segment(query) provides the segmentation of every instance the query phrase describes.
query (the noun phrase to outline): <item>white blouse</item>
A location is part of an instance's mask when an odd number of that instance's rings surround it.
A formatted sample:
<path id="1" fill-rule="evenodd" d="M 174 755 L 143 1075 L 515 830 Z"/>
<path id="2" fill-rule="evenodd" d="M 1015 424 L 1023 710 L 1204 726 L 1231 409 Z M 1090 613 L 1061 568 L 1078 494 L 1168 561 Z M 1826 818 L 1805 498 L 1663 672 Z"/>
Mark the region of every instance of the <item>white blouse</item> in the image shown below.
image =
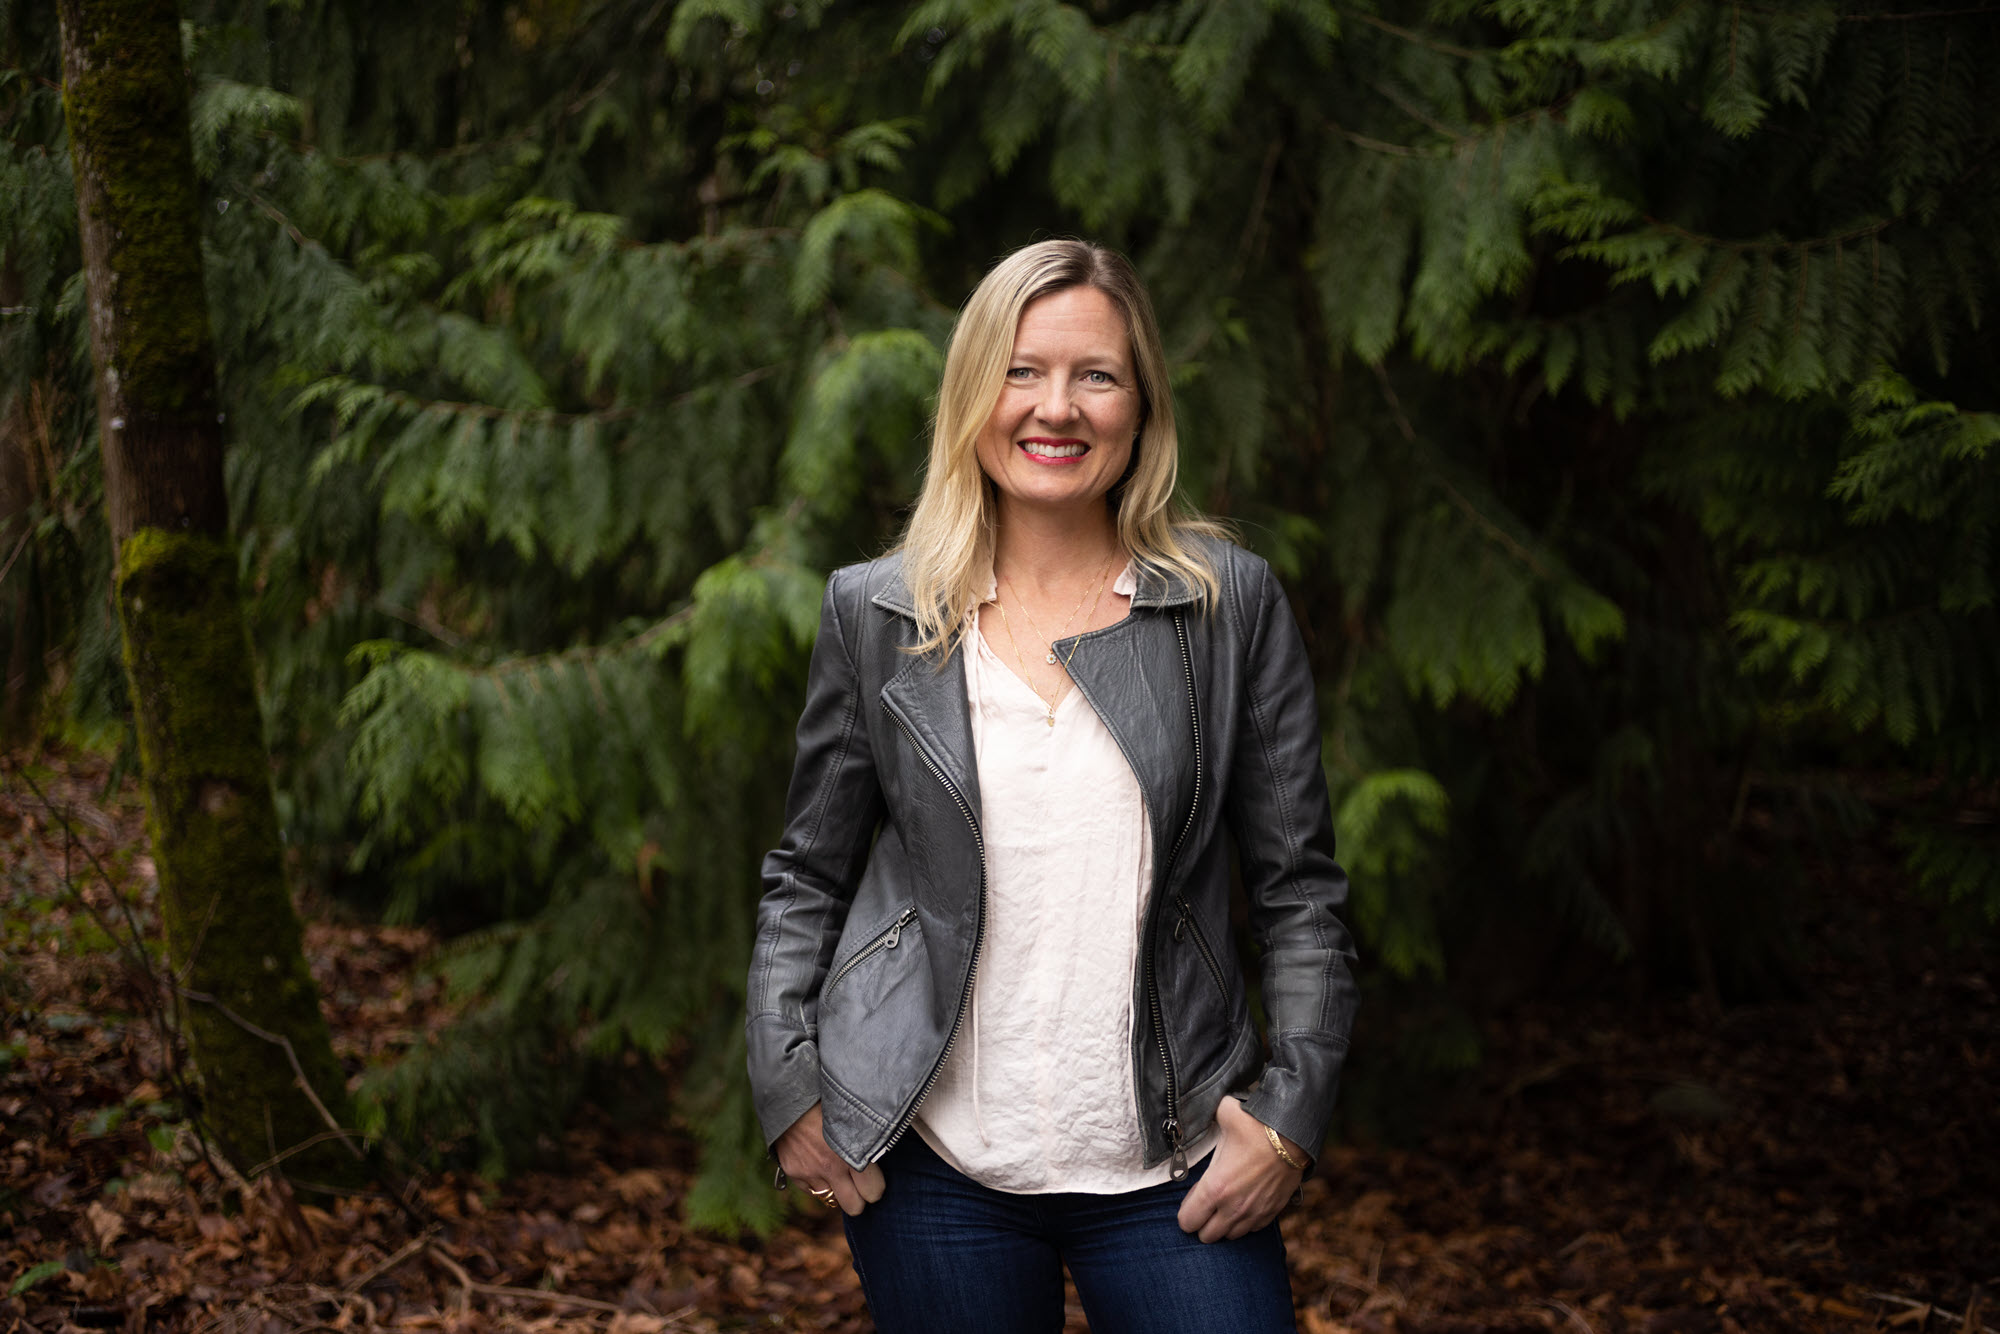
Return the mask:
<path id="1" fill-rule="evenodd" d="M 989 1187 L 1016 1193 L 1123 1193 L 1170 1179 L 1170 1163 L 1145 1169 L 1133 1081 L 1131 988 L 1151 876 L 1151 842 L 1142 792 L 1120 749 L 1079 689 L 1068 687 L 1049 726 L 1046 704 L 983 639 L 974 612 L 962 650 L 977 768 L 987 874 L 985 931 L 965 1024 L 915 1123 L 926 1142 L 959 1171 Z M 1111 587 L 1129 598 L 1137 587 L 1129 565 Z M 1189 1150 L 1192 1161 L 1211 1147 L 1206 1136 Z"/>

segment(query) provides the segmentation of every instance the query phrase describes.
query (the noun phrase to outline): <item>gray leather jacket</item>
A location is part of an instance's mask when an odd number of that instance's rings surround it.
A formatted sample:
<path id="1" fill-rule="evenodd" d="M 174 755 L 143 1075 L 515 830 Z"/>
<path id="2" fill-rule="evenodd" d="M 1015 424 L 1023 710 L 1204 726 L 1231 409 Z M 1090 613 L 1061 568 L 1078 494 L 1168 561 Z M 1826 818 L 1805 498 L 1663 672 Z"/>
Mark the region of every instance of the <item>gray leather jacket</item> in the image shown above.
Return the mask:
<path id="1" fill-rule="evenodd" d="M 1068 671 L 1137 774 L 1154 838 L 1153 872 L 1133 990 L 1131 1057 L 1147 1166 L 1174 1156 L 1209 1125 L 1222 1095 L 1238 1091 L 1251 1115 L 1316 1154 L 1327 1127 L 1357 1003 L 1352 942 L 1338 915 L 1348 887 L 1335 855 L 1312 678 L 1294 617 L 1265 562 L 1237 547 L 1208 548 L 1222 581 L 1219 600 L 1204 609 L 1181 582 L 1142 570 L 1127 619 L 1081 637 Z M 917 637 L 909 599 L 896 555 L 834 572 L 827 588 L 802 717 L 783 842 L 767 856 L 748 989 L 748 1058 L 756 1107 L 768 1143 L 820 1101 L 828 1144 L 855 1169 L 883 1155 L 907 1129 L 957 1036 L 969 999 L 985 921 L 985 864 L 964 671 L 956 652 L 942 666 L 904 651 Z M 1268 1057 L 1251 1022 L 1230 929 L 1230 844 L 1234 840 L 1261 960 Z"/>

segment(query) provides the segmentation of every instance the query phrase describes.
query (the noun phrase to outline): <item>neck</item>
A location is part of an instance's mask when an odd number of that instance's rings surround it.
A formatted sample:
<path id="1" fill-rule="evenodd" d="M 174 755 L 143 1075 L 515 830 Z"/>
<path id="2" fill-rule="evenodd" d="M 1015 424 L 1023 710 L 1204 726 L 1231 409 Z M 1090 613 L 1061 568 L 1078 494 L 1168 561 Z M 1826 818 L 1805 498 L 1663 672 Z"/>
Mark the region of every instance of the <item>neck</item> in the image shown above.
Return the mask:
<path id="1" fill-rule="evenodd" d="M 1117 530 L 1108 508 L 1100 502 L 1089 505 L 1083 512 L 1034 510 L 1001 504 L 993 554 L 995 573 L 1026 589 L 1072 588 L 1082 576 L 1094 577 L 1106 569 L 1121 552 Z"/>

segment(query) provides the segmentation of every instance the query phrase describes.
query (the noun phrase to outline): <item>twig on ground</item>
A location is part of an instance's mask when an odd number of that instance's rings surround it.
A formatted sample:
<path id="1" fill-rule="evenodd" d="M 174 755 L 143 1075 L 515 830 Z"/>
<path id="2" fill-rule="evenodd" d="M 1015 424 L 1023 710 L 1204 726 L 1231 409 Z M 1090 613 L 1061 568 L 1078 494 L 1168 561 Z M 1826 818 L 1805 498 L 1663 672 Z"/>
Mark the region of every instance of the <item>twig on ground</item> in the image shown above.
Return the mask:
<path id="1" fill-rule="evenodd" d="M 468 1308 L 472 1294 L 493 1297 L 525 1299 L 622 1314 L 627 1308 L 614 1303 L 553 1290 L 526 1288 L 480 1283 L 472 1279 L 466 1270 L 436 1245 L 428 1245 L 426 1253 L 448 1271 L 462 1286 L 461 1306 Z"/>
<path id="2" fill-rule="evenodd" d="M 437 1235 L 439 1229 L 433 1226 L 372 1268 L 365 1274 L 349 1283 L 341 1294 L 343 1300 L 358 1295 L 367 1285 L 425 1249 Z"/>
<path id="3" fill-rule="evenodd" d="M 461 1311 L 469 1311 L 471 1296 L 475 1285 L 468 1272 L 438 1246 L 426 1243 L 425 1254 L 451 1273 L 462 1286 L 459 1305 Z"/>
<path id="4" fill-rule="evenodd" d="M 1596 1334 L 1594 1327 L 1576 1310 L 1560 1299 L 1543 1299 L 1543 1305 L 1562 1314 L 1582 1334 Z"/>
<path id="5" fill-rule="evenodd" d="M 381 1323 L 378 1309 L 373 1301 L 364 1293 L 357 1291 L 343 1291 L 312 1284 L 305 1284 L 306 1290 L 316 1304 L 335 1306 L 343 1316 L 349 1303 L 358 1303 L 365 1313 L 365 1320 L 358 1328 L 365 1329 L 374 1329 Z M 322 1324 L 307 1328 L 336 1328 Z M 305 1328 L 300 1328 L 291 1334 L 305 1334 Z"/>
<path id="6" fill-rule="evenodd" d="M 1900 1306 L 1912 1311 L 1920 1310 L 1942 1322 L 1955 1323 L 1961 1327 L 1965 1334 L 2000 1334 L 1979 1319 L 1979 1310 L 1977 1300 L 1962 1313 L 1953 1313 L 1933 1303 L 1876 1291 L 1868 1291 L 1862 1294 L 1866 1298 Z"/>
<path id="7" fill-rule="evenodd" d="M 306 1334 L 306 1330 L 343 1330 L 371 1330 L 382 1323 L 382 1314 L 365 1292 L 343 1292 L 338 1288 L 325 1288 L 319 1284 L 300 1284 L 312 1301 L 309 1306 L 333 1306 L 343 1319 L 348 1313 L 348 1305 L 357 1303 L 362 1309 L 362 1322 L 342 1327 L 335 1324 L 308 1324 L 292 1330 L 292 1334 Z"/>

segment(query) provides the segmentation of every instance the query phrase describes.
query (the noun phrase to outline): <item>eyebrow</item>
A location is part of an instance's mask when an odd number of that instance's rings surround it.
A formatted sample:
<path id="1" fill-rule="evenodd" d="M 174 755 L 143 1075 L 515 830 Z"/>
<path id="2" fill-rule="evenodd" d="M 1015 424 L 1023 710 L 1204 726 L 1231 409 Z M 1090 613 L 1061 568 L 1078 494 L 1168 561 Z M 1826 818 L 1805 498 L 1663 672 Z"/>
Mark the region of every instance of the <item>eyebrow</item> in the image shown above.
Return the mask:
<path id="1" fill-rule="evenodd" d="M 1110 368 L 1129 374 L 1134 369 L 1131 359 L 1116 356 L 1081 358 L 1077 364 L 1083 370 L 1105 369 Z M 1030 352 L 1023 353 L 1017 349 L 1011 353 L 1006 363 L 1009 369 L 1025 364 L 1041 365 L 1046 363 L 1046 357 Z"/>

